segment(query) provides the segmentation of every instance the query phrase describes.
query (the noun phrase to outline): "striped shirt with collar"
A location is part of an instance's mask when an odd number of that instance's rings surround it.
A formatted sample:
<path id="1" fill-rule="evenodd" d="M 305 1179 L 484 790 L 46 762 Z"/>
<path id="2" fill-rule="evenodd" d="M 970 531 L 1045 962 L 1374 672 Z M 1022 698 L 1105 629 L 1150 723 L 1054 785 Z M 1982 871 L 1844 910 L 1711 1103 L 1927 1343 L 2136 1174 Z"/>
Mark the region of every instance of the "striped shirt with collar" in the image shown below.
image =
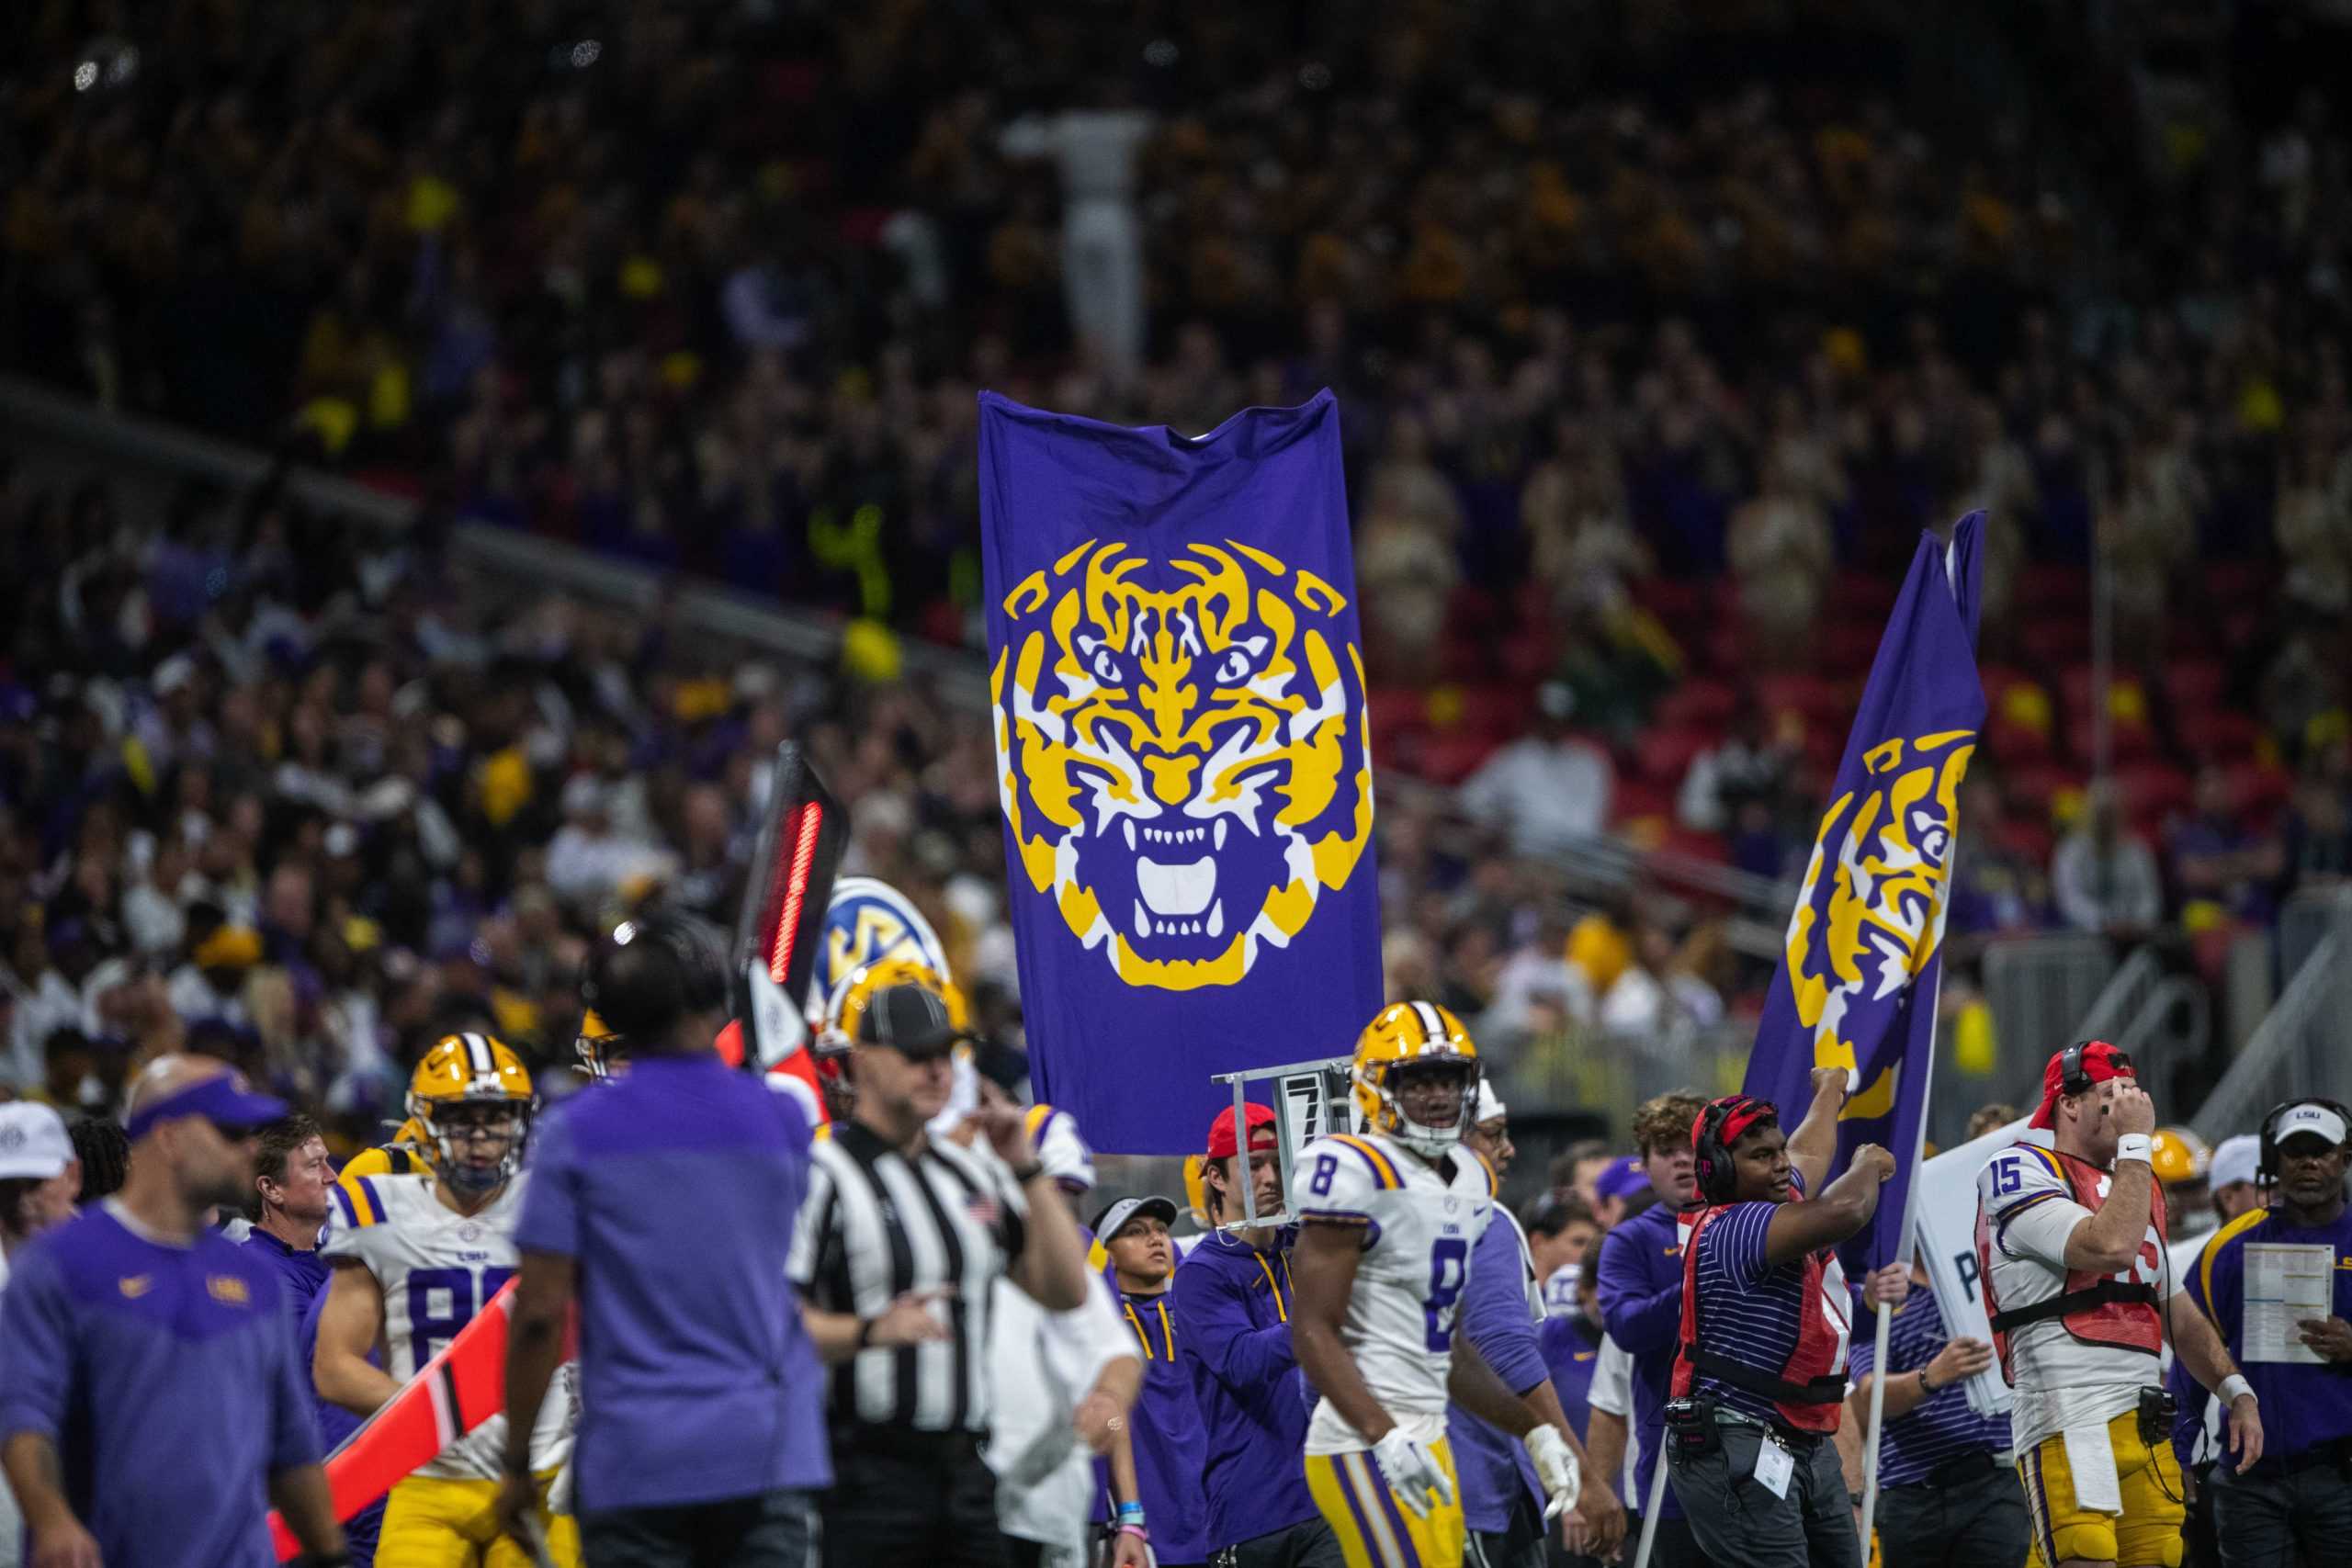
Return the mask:
<path id="1" fill-rule="evenodd" d="M 903 1153 L 855 1121 L 836 1123 L 831 1137 L 813 1144 L 810 1186 L 794 1238 L 788 1271 L 806 1302 L 820 1310 L 872 1318 L 905 1292 L 953 1291 L 934 1310 L 945 1314 L 949 1337 L 914 1346 L 866 1348 L 833 1369 L 828 1416 L 837 1434 L 862 1426 L 920 1432 L 987 1432 L 993 1407 L 987 1351 L 991 1287 L 1022 1253 L 1027 1206 L 1010 1171 L 989 1152 L 925 1138 L 912 1155 Z"/>

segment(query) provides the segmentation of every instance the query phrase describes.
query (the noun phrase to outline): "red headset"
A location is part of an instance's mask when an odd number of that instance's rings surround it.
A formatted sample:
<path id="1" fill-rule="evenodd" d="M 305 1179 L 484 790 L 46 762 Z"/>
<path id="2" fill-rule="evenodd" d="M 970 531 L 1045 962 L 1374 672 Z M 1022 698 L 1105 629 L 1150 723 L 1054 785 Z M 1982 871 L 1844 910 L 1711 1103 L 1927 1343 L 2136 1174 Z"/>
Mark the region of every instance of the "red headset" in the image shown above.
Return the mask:
<path id="1" fill-rule="evenodd" d="M 1736 1188 L 1731 1146 L 1748 1131 L 1762 1122 L 1778 1121 L 1777 1108 L 1770 1102 L 1741 1094 L 1714 1100 L 1704 1106 L 1694 1122 L 1691 1134 L 1697 1190 L 1701 1198 L 1712 1205 L 1731 1202 Z"/>

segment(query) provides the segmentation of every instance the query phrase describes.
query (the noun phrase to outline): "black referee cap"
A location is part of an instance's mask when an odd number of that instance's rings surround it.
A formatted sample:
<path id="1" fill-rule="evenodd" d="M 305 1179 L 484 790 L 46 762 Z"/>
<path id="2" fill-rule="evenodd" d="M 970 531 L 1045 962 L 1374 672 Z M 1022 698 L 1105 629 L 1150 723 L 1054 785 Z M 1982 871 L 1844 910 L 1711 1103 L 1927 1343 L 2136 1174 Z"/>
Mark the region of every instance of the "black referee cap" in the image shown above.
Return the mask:
<path id="1" fill-rule="evenodd" d="M 916 1061 L 945 1055 L 956 1043 L 970 1037 L 953 1024 L 944 999 L 932 988 L 911 981 L 882 987 L 874 994 L 860 1019 L 856 1043 L 888 1046 Z"/>

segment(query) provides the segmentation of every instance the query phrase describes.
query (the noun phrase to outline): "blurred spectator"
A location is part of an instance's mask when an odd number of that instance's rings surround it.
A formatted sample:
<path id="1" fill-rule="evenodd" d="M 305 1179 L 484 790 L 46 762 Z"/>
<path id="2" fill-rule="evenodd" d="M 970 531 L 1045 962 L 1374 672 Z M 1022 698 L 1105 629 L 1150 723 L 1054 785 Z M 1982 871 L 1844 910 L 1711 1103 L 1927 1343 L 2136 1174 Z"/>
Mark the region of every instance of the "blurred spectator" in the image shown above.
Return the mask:
<path id="1" fill-rule="evenodd" d="M 2288 886 L 2297 890 L 2337 886 L 2352 877 L 2352 744 L 2341 742 L 2309 760 L 2301 771 L 2284 821 L 2282 854 Z"/>
<path id="2" fill-rule="evenodd" d="M 2054 900 L 2062 919 L 2072 929 L 2122 937 L 2143 933 L 2156 925 L 2162 914 L 2162 891 L 2155 859 L 2146 841 L 2123 825 L 2112 785 L 2101 784 L 2086 793 L 2080 823 L 2058 843 L 2052 864 L 2052 879 Z"/>
<path id="3" fill-rule="evenodd" d="M 2236 920 L 2261 922 L 2271 913 L 2271 894 L 2284 864 L 2280 844 L 2275 837 L 2248 830 L 2239 816 L 2231 775 L 2221 766 L 2210 763 L 2199 769 L 2194 783 L 2193 811 L 2171 829 L 2168 849 L 2174 884 L 2184 899 L 2216 908 Z"/>
<path id="4" fill-rule="evenodd" d="M 1782 792 L 1790 785 L 1799 755 L 1795 736 L 1785 727 L 1772 734 L 1762 707 L 1752 694 L 1743 694 L 1720 741 L 1697 752 L 1685 773 L 1678 796 L 1677 817 L 1684 826 L 1702 832 L 1727 832 L 1736 828 L 1769 827 L 1782 808 Z"/>
<path id="5" fill-rule="evenodd" d="M 1607 825 L 1614 770 L 1606 751 L 1573 735 L 1568 726 L 1576 703 L 1566 684 L 1549 682 L 1538 692 L 1536 721 L 1529 735 L 1501 749 L 1464 785 L 1460 805 L 1470 817 L 1507 833 L 1515 851 L 1523 854 L 1544 853 L 1600 836 Z"/>

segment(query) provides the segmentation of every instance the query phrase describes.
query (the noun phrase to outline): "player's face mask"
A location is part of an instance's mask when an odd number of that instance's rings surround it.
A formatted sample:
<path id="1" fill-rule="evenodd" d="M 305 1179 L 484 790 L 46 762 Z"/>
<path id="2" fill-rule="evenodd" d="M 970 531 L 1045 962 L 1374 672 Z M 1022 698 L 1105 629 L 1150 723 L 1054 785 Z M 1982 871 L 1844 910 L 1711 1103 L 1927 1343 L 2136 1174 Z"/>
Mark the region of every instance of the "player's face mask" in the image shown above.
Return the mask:
<path id="1" fill-rule="evenodd" d="M 514 1101 L 496 1100 L 444 1104 L 434 1107 L 427 1127 L 434 1153 L 435 1172 L 456 1190 L 476 1194 L 492 1190 L 509 1179 L 518 1165 L 529 1122 L 528 1109 Z"/>

